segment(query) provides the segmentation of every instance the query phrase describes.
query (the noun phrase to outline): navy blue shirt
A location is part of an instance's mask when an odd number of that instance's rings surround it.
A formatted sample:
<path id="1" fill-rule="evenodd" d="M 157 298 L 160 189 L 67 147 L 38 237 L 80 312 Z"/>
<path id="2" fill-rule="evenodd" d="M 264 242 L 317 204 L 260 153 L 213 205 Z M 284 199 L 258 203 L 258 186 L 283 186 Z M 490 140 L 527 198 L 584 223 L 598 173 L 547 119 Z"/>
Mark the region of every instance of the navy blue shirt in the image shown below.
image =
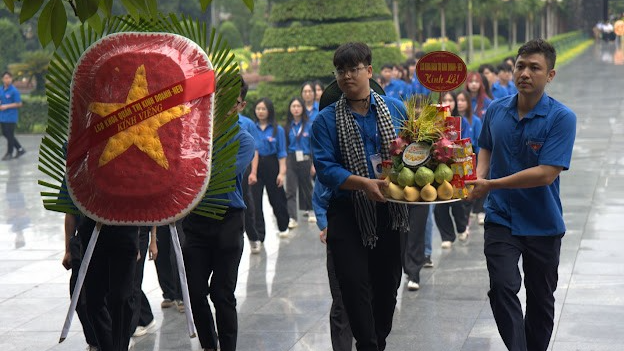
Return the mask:
<path id="1" fill-rule="evenodd" d="M 472 125 L 466 117 L 462 117 L 461 134 L 461 139 L 470 138 L 472 145 L 474 153 L 478 154 L 480 148 L 479 147 L 478 142 L 479 136 L 481 132 L 482 126 L 482 121 L 479 117 L 473 116 L 472 119 Z"/>
<path id="2" fill-rule="evenodd" d="M 348 196 L 349 191 L 338 189 L 352 173 L 344 167 L 338 140 L 335 111 L 335 102 L 322 110 L 319 114 L 312 128 L 312 149 L 314 156 L 314 165 L 321 182 L 331 190 L 338 197 Z M 377 125 L 376 103 L 371 93 L 371 105 L 368 112 L 365 116 L 353 113 L 356 122 L 364 145 L 370 178 L 374 178 L 374 171 L 369 157 L 381 151 L 381 142 Z M 387 96 L 382 96 L 390 112 L 397 133 L 407 114 L 403 102 Z"/>
<path id="3" fill-rule="evenodd" d="M 219 194 L 211 196 L 214 198 L 231 200 L 228 205 L 230 208 L 247 209 L 243 198 L 242 183 L 245 170 L 251 162 L 255 153 L 255 143 L 253 137 L 248 132 L 241 128 L 234 138 L 230 142 L 230 143 L 238 141 L 240 143 L 238 152 L 236 157 L 235 168 L 236 178 L 235 191 L 223 194 Z"/>
<path id="4" fill-rule="evenodd" d="M 514 84 L 510 81 L 506 87 L 503 87 L 500 83 L 500 81 L 496 81 L 492 86 L 491 90 L 492 92 L 493 98 L 496 99 L 515 94 L 517 93 L 517 90 Z"/>
<path id="5" fill-rule="evenodd" d="M 306 155 L 310 155 L 311 141 L 311 135 L 312 123 L 309 121 L 307 121 L 304 126 L 302 122 L 296 123 L 294 121 L 287 126 L 288 138 L 288 147 L 287 149 L 288 153 L 293 153 L 297 151 L 302 151 Z"/>
<path id="6" fill-rule="evenodd" d="M 256 131 L 259 138 L 256 142 L 256 148 L 259 152 L 259 156 L 264 156 L 277 155 L 278 158 L 286 158 L 286 145 L 284 129 L 279 125 L 277 125 L 277 133 L 273 137 L 273 126 L 269 124 L 263 132 L 258 123 L 256 123 Z"/>
<path id="7" fill-rule="evenodd" d="M 313 208 L 317 221 L 317 225 L 320 230 L 324 230 L 328 225 L 326 212 L 329 206 L 329 203 L 332 197 L 332 190 L 322 184 L 317 176 L 314 185 L 314 189 L 312 199 L 312 204 Z"/>
<path id="8" fill-rule="evenodd" d="M 254 141 L 256 141 L 260 139 L 257 132 L 258 129 L 257 129 L 256 125 L 250 118 L 243 115 L 239 114 L 239 121 L 238 121 L 240 128 L 248 132 L 254 139 Z"/>
<path id="9" fill-rule="evenodd" d="M 21 102 L 21 96 L 18 90 L 12 85 L 5 88 L 3 84 L 2 86 L 0 99 L 0 103 L 3 105 Z M 0 112 L 0 122 L 5 123 L 17 123 L 18 119 L 18 113 L 17 108 L 10 108 Z"/>
<path id="10" fill-rule="evenodd" d="M 319 104 L 316 100 L 313 104 L 313 105 L 312 109 L 308 110 L 307 108 L 304 108 L 308 116 L 308 121 L 310 124 L 313 123 L 317 116 L 319 112 Z"/>
<path id="11" fill-rule="evenodd" d="M 511 175 L 526 169 L 540 165 L 559 166 L 565 170 L 569 169 L 576 130 L 576 116 L 570 109 L 544 93 L 537 105 L 520 121 L 517 111 L 518 94 L 495 100 L 488 108 L 479 139 L 479 147 L 491 151 L 489 178 L 496 179 Z M 521 189 L 495 189 L 490 191 L 485 205 L 486 213 L 486 222 L 492 222 L 509 227 L 513 235 L 540 236 L 557 235 L 565 232 L 562 210 L 559 194 L 560 176 L 551 185 Z"/>
<path id="12" fill-rule="evenodd" d="M 391 81 L 383 88 L 385 92 L 386 96 L 391 97 L 398 99 L 404 99 L 412 94 L 411 90 L 411 86 L 401 80 L 397 79 L 391 79 Z"/>
<path id="13" fill-rule="evenodd" d="M 473 111 L 473 116 L 482 117 L 484 116 L 487 109 L 493 100 L 488 97 L 485 97 L 483 101 L 483 105 L 480 111 L 477 111 L 477 107 L 478 107 L 477 103 L 477 99 L 476 97 L 472 97 L 471 99 L 471 103 Z"/>
<path id="14" fill-rule="evenodd" d="M 418 79 L 416 74 L 414 74 L 411 80 L 411 93 L 412 95 L 416 94 L 425 95 L 427 96 L 430 95 L 430 90 L 426 88 L 422 85 Z"/>

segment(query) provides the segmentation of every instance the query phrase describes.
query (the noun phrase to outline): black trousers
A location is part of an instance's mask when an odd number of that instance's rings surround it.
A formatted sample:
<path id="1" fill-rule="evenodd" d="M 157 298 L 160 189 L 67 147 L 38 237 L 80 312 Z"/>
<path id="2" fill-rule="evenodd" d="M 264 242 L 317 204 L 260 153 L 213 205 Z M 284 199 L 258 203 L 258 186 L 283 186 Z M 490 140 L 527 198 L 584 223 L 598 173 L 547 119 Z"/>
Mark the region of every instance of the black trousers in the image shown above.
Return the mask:
<path id="1" fill-rule="evenodd" d="M 252 186 L 253 198 L 256 202 L 255 213 L 256 229 L 258 233 L 258 240 L 264 242 L 266 232 L 262 202 L 264 188 L 266 187 L 269 200 L 276 218 L 279 231 L 286 231 L 288 228 L 289 215 L 288 215 L 286 195 L 283 187 L 278 187 L 276 181 L 279 171 L 279 163 L 276 154 L 269 156 L 260 156 L 258 168 L 258 182 Z"/>
<path id="2" fill-rule="evenodd" d="M 448 241 L 455 242 L 456 236 L 455 228 L 458 233 L 463 233 L 467 228 L 471 205 L 473 203 L 464 200 L 455 202 L 443 204 L 436 204 L 434 210 L 434 217 L 441 236 L 442 241 Z"/>
<path id="3" fill-rule="evenodd" d="M 289 217 L 298 220 L 297 210 L 310 211 L 312 210 L 312 184 L 310 175 L 310 171 L 312 163 L 311 159 L 297 162 L 294 152 L 287 155 L 287 167 L 286 190 L 287 204 Z M 297 209 L 297 191 L 299 194 L 299 205 Z"/>
<path id="4" fill-rule="evenodd" d="M 490 280 L 490 290 L 488 294 L 499 332 L 507 348 L 512 351 L 547 351 L 553 329 L 554 309 L 555 300 L 554 295 L 557 285 L 561 241 L 563 234 L 555 236 L 512 236 L 509 228 L 491 223 L 485 223 L 485 239 L 484 248 Z M 527 299 L 526 304 L 526 314 L 524 317 L 518 295 L 522 282 L 518 264 L 521 255 Z"/>
<path id="5" fill-rule="evenodd" d="M 236 351 L 238 324 L 237 317 L 235 291 L 239 266 L 243 249 L 244 213 L 242 209 L 230 208 L 222 221 L 191 214 L 186 217 L 183 223 L 186 239 L 183 249 L 183 253 L 194 320 L 198 333 L 200 342 L 203 348 L 217 349 L 217 334 L 213 317 L 207 298 L 209 294 L 215 308 L 219 344 L 222 351 Z"/>
<path id="6" fill-rule="evenodd" d="M 157 227 L 157 244 L 159 253 L 156 258 L 155 263 L 159 284 L 163 293 L 163 298 L 168 299 L 172 301 L 177 300 L 182 300 L 182 296 L 179 277 L 177 264 L 172 244 L 172 239 L 168 225 Z"/>
<path id="7" fill-rule="evenodd" d="M 88 316 L 94 330 L 100 351 L 126 351 L 131 337 L 130 325 L 133 313 L 133 285 L 138 249 L 138 227 L 116 226 L 103 226 L 96 245 L 85 280 L 85 292 Z M 79 233 L 82 244 L 85 249 L 91 237 L 95 222 L 86 219 L 85 223 L 80 226 Z"/>
<path id="8" fill-rule="evenodd" d="M 14 132 L 16 127 L 16 123 L 7 123 L 3 122 L 1 123 L 2 132 L 3 136 L 7 139 L 7 154 L 12 155 L 14 148 L 17 150 L 23 149 L 21 145 L 15 137 Z"/>
<path id="9" fill-rule="evenodd" d="M 334 261 L 336 273 L 352 332 L 356 340 L 357 351 L 381 351 L 385 349 L 387 337 L 391 331 L 393 314 L 396 304 L 397 290 L 400 284 L 401 272 L 400 246 L 399 233 L 389 228 L 390 216 L 387 204 L 377 204 L 377 233 L 379 238 L 374 248 L 365 247 L 356 221 L 352 201 L 345 199 L 333 199 L 330 203 L 327 214 L 328 220 L 328 234 L 327 243 Z"/>
<path id="10" fill-rule="evenodd" d="M 149 244 L 150 228 L 148 227 L 141 227 L 139 230 L 139 249 L 141 257 L 137 262 L 133 286 L 133 294 L 134 300 L 133 311 L 133 315 L 130 326 L 131 333 L 133 333 L 137 326 L 146 326 L 153 321 L 154 317 L 148 300 L 142 289 L 142 284 L 144 272 L 144 267 Z"/>
<path id="11" fill-rule="evenodd" d="M 97 346 L 98 344 L 96 336 L 90 321 L 89 321 L 85 297 L 85 290 L 82 290 L 76 307 L 76 311 L 82 326 L 84 336 L 87 343 L 92 346 Z M 70 279 L 70 296 L 73 294 L 76 282 L 77 282 L 78 274 L 82 260 L 81 247 L 79 236 L 72 236 L 70 239 L 70 247 L 72 271 Z"/>
<path id="12" fill-rule="evenodd" d="M 327 249 L 327 268 L 330 290 L 332 297 L 332 304 L 330 310 L 330 332 L 333 351 L 352 351 L 353 335 L 350 327 L 347 313 L 342 300 L 342 296 L 339 283 L 335 271 L 335 267 L 332 254 L 328 246 Z"/>
<path id="13" fill-rule="evenodd" d="M 245 214 L 245 231 L 249 240 L 252 241 L 259 241 L 259 237 L 258 232 L 256 228 L 255 213 L 255 209 L 256 205 L 253 198 L 252 187 L 248 183 L 248 179 L 251 172 L 251 164 L 245 171 L 242 183 L 243 199 L 247 208 L 246 207 Z"/>
<path id="14" fill-rule="evenodd" d="M 401 259 L 404 272 L 407 274 L 409 280 L 420 283 L 420 272 L 425 263 L 425 235 L 430 206 L 424 205 L 422 206 L 409 206 L 409 232 L 400 232 L 401 242 Z"/>

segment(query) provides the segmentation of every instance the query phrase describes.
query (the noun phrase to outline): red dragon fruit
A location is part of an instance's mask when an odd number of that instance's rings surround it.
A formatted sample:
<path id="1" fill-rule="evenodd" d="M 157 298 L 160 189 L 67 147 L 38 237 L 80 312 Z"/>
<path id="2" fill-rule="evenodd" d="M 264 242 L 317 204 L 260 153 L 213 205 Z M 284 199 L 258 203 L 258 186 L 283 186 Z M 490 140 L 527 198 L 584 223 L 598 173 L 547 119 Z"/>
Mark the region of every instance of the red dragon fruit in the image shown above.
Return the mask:
<path id="1" fill-rule="evenodd" d="M 453 148 L 454 144 L 447 137 L 443 137 L 432 145 L 432 154 L 433 158 L 439 162 L 444 163 L 448 163 L 452 159 L 453 155 Z"/>
<path id="2" fill-rule="evenodd" d="M 395 156 L 400 155 L 408 144 L 409 144 L 407 140 L 406 140 L 401 137 L 397 137 L 396 139 L 391 142 L 389 150 L 391 156 Z"/>

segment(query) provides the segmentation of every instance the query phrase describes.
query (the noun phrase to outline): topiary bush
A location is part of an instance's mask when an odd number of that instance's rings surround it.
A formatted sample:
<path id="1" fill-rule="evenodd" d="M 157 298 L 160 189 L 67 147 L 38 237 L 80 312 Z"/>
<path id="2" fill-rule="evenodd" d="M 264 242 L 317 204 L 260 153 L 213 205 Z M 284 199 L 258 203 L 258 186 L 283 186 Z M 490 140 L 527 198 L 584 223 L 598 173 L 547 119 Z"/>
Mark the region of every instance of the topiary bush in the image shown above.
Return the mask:
<path id="1" fill-rule="evenodd" d="M 474 35 L 472 36 L 473 46 L 474 50 L 480 50 L 481 46 L 481 42 L 483 41 L 485 51 L 491 49 L 491 44 L 490 40 L 486 37 L 483 37 L 479 35 Z M 467 51 L 468 49 L 468 42 L 467 37 L 460 37 L 458 41 L 460 48 L 461 51 Z"/>
<path id="2" fill-rule="evenodd" d="M 442 39 L 434 39 L 430 38 L 422 45 L 422 50 L 427 53 L 434 51 L 442 51 Z M 445 51 L 448 51 L 458 55 L 460 54 L 460 49 L 458 44 L 451 40 L 445 39 Z"/>
<path id="3" fill-rule="evenodd" d="M 44 96 L 40 96 L 22 95 L 23 106 L 19 110 L 19 117 L 17 127 L 17 133 L 25 133 L 42 132 L 47 124 L 48 107 L 47 98 Z"/>
<path id="4" fill-rule="evenodd" d="M 392 21 L 388 20 L 382 21 L 358 22 L 319 24 L 314 26 L 304 26 L 299 22 L 294 22 L 288 27 L 273 27 L 266 30 L 261 46 L 273 48 L 284 48 L 300 46 L 303 42 L 307 46 L 323 48 L 334 48 L 346 42 L 352 41 L 352 38 L 361 38 L 366 37 L 368 44 L 392 42 L 396 40 L 396 32 Z"/>
<path id="5" fill-rule="evenodd" d="M 324 0 L 318 0 L 296 1 L 297 0 L 280 3 L 276 3 L 272 5 L 269 21 L 274 23 L 279 22 L 287 22 L 295 20 L 307 20 L 317 22 L 343 20 L 349 20 L 367 18 L 378 18 L 385 17 L 390 18 L 391 13 L 384 1 L 372 0 L 349 1 L 339 0 L 330 1 Z"/>
<path id="6" fill-rule="evenodd" d="M 219 32 L 222 36 L 224 40 L 226 40 L 230 47 L 234 49 L 237 48 L 242 48 L 244 45 L 242 38 L 242 36 L 240 32 L 234 23 L 230 21 L 224 21 L 219 27 Z"/>
<path id="7" fill-rule="evenodd" d="M 299 95 L 300 86 L 304 81 L 319 79 L 326 81 L 333 79 L 333 53 L 338 46 L 346 42 L 357 41 L 367 43 L 373 51 L 373 64 L 398 63 L 405 60 L 397 46 L 385 46 L 396 41 L 398 37 L 393 25 L 390 12 L 384 0 L 363 0 L 359 1 L 343 0 L 328 1 L 324 0 L 287 0 L 273 2 L 270 17 L 272 26 L 266 30 L 262 43 L 268 50 L 263 51 L 260 73 L 273 76 L 273 82 L 259 84 L 258 89 L 259 95 L 271 98 L 275 105 L 277 119 L 285 117 L 288 101 L 294 96 Z"/>

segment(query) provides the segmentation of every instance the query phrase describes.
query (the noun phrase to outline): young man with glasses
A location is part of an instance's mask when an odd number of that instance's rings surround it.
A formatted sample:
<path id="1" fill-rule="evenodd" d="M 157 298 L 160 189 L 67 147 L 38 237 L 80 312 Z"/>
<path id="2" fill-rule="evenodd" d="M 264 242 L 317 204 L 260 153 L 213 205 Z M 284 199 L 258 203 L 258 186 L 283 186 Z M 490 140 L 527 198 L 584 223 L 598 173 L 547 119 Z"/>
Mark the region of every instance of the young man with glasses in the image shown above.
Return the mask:
<path id="1" fill-rule="evenodd" d="M 313 126 L 312 143 L 314 162 L 319 180 L 332 191 L 327 212 L 327 244 L 332 256 L 345 307 L 358 350 L 377 351 L 385 349 L 387 337 L 391 331 L 392 321 L 401 274 L 399 231 L 406 229 L 408 221 L 406 206 L 387 203 L 383 194 L 387 184 L 382 180 L 376 179 L 373 162 L 389 158 L 389 144 L 396 136 L 396 125 L 407 115 L 403 103 L 396 99 L 379 95 L 371 90 L 369 81 L 373 72 L 371 51 L 365 43 L 348 43 L 340 46 L 335 52 L 333 60 L 337 85 L 343 93 L 339 100 L 320 111 Z"/>

